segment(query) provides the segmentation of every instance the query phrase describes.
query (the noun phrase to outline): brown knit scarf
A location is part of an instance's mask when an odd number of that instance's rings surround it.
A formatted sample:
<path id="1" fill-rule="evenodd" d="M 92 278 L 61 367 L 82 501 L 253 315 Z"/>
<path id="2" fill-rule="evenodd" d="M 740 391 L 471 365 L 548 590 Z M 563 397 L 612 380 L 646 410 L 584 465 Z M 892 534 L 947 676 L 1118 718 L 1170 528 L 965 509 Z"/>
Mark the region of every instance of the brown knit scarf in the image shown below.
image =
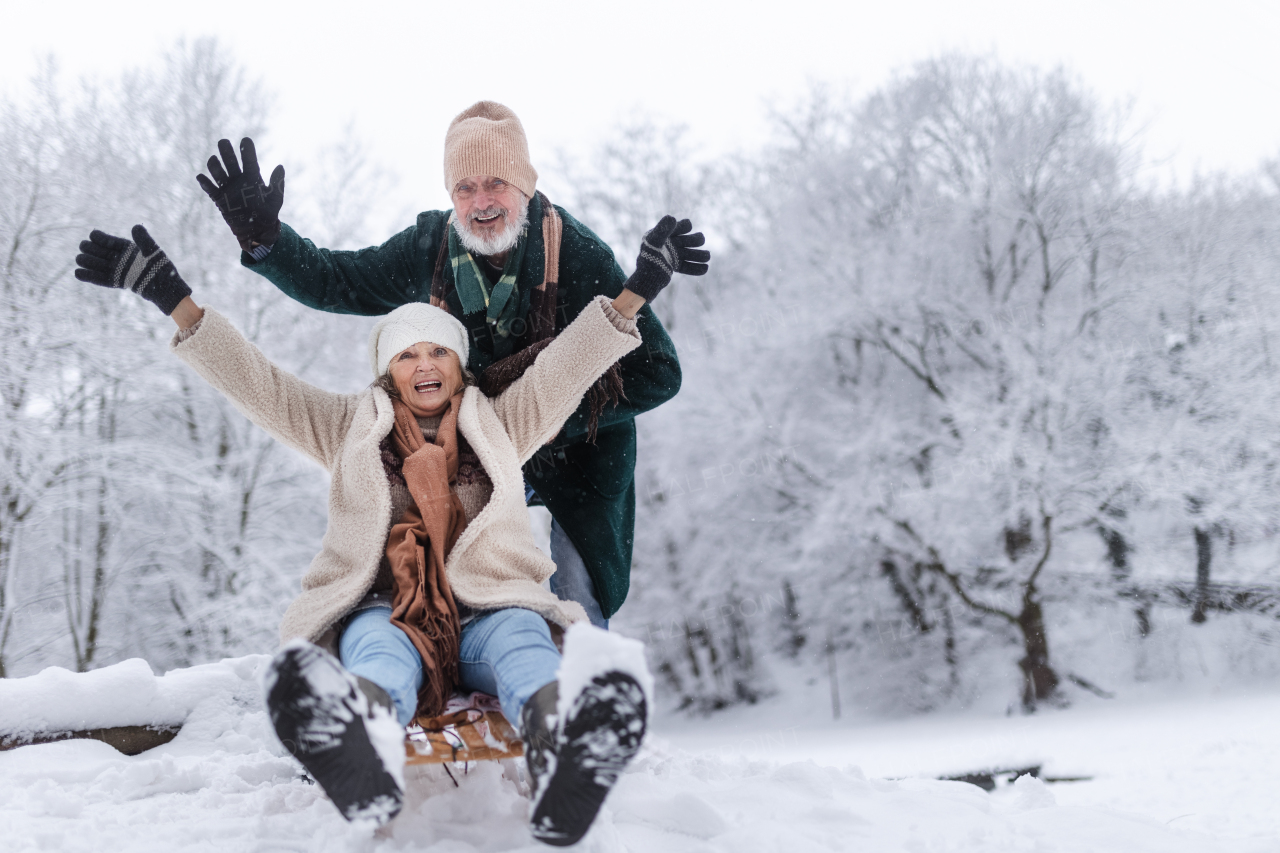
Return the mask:
<path id="1" fill-rule="evenodd" d="M 396 584 L 391 622 L 406 633 L 422 657 L 424 676 L 418 699 L 418 716 L 440 715 L 457 682 L 461 632 L 457 608 L 445 574 L 445 559 L 467 524 L 464 509 L 452 486 L 456 483 L 458 467 L 457 417 L 462 395 L 455 395 L 441 421 L 434 444 L 426 444 L 415 416 L 403 402 L 392 397 L 395 417 L 390 439 L 395 452 L 403 462 L 403 476 L 413 500 L 400 521 L 393 526 L 385 549 Z"/>
<path id="2" fill-rule="evenodd" d="M 537 192 L 543 210 L 544 266 L 544 280 L 531 292 L 528 320 L 530 327 L 530 344 L 525 348 L 490 365 L 477 379 L 479 388 L 488 397 L 497 397 L 527 370 L 556 335 L 556 312 L 558 288 L 559 254 L 564 222 L 543 193 Z M 616 361 L 588 390 L 586 395 L 590 409 L 588 421 L 588 442 L 595 443 L 599 419 L 606 407 L 616 407 L 620 399 L 626 399 L 619 365 Z M 431 304 L 448 310 L 446 300 L 454 285 L 444 274 L 448 259 L 448 238 L 442 241 L 433 276 Z M 452 227 L 452 219 L 446 227 Z"/>

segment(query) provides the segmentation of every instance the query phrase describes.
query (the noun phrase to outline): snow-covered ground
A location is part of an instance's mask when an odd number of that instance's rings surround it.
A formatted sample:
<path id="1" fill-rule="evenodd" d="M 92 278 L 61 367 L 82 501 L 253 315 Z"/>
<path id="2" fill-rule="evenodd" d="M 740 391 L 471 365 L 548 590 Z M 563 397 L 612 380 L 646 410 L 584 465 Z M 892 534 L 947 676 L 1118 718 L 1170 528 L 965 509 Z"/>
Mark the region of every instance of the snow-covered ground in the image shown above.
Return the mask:
<path id="1" fill-rule="evenodd" d="M 1280 812 L 1273 807 L 1280 772 L 1280 688 L 1212 697 L 1134 700 L 1020 717 L 931 717 L 888 723 L 820 723 L 823 712 L 779 714 L 779 707 L 749 708 L 706 720 L 658 719 L 648 747 L 622 781 L 580 849 L 596 851 L 1077 851 L 1280 851 Z M 31 678 L 0 682 L 0 729 L 89 727 L 186 718 L 174 742 L 131 758 L 95 741 L 73 741 L 24 747 L 0 753 L 0 846 L 3 850 L 118 851 L 485 851 L 541 849 L 523 828 L 526 802 L 497 764 L 473 765 L 453 783 L 439 768 L 410 768 L 407 806 L 399 819 L 375 836 L 347 825 L 275 742 L 259 702 L 262 656 L 253 656 L 154 677 L 137 661 L 82 676 L 51 670 Z M 1090 781 L 1044 783 L 1026 776 L 989 794 L 972 785 L 931 778 L 981 769 L 1041 765 L 1045 776 L 1090 776 Z"/>
<path id="2" fill-rule="evenodd" d="M 1185 833 L 1186 843 L 1212 838 L 1230 841 L 1233 850 L 1280 850 L 1280 811 L 1275 805 L 1280 784 L 1280 688 L 1272 687 L 1196 698 L 1166 696 L 1098 703 L 1086 707 L 1041 712 L 1030 716 L 923 716 L 899 721 L 840 725 L 829 721 L 809 722 L 793 713 L 794 725 L 764 726 L 765 708 L 733 712 L 714 727 L 705 722 L 669 722 L 662 733 L 668 746 L 723 757 L 743 755 L 780 764 L 808 760 L 837 767 L 857 766 L 870 778 L 934 778 L 994 769 L 1040 767 L 1042 778 L 1089 778 L 1085 781 L 1060 782 L 1044 786 L 1059 810 L 1081 810 L 1118 815 Z M 988 798 L 994 803 L 1007 801 L 1013 792 L 1003 785 Z M 1090 848 L 1066 846 L 1062 849 L 1123 850 L 1118 842 Z M 819 707 L 813 717 L 831 716 L 828 709 Z"/>

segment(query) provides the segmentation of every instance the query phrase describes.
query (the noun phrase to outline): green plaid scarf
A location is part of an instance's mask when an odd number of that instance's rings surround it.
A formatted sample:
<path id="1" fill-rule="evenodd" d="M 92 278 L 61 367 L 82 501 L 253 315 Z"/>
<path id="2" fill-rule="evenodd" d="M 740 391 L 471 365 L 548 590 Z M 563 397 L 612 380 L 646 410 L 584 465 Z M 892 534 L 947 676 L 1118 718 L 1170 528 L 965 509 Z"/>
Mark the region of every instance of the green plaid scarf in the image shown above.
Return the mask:
<path id="1" fill-rule="evenodd" d="M 540 209 L 540 234 L 543 245 L 543 280 L 530 290 L 527 313 L 529 340 L 523 349 L 513 353 L 515 342 L 510 334 L 510 319 L 504 327 L 505 337 L 494 334 L 491 338 L 493 352 L 491 358 L 481 351 L 473 351 L 471 362 L 476 372 L 481 390 L 488 397 L 497 397 L 526 371 L 555 337 L 559 263 L 563 224 L 555 208 L 542 192 L 535 195 L 538 208 L 531 207 L 531 217 Z M 472 257 L 463 250 L 456 238 L 451 217 L 446 226 L 448 239 L 441 239 L 432 277 L 431 304 L 450 311 L 449 300 L 456 290 L 463 314 L 472 314 L 493 307 L 499 286 L 489 288 L 487 279 Z M 589 407 L 588 442 L 595 443 L 599 419 L 606 408 L 616 407 L 620 399 L 626 399 L 619 362 L 615 362 L 589 389 L 586 396 Z M 518 271 L 529 233 L 527 228 L 505 265 L 501 283 Z M 514 286 L 506 299 L 509 304 L 519 306 L 519 295 Z M 446 258 L 450 259 L 454 277 L 452 283 L 444 273 Z M 497 309 L 498 323 L 506 319 L 506 305 Z"/>
<path id="2" fill-rule="evenodd" d="M 496 357 L 499 350 L 510 350 L 511 323 L 519 317 L 520 296 L 516 282 L 527 243 L 528 228 L 522 233 L 516 245 L 509 253 L 499 281 L 490 288 L 489 282 L 478 262 L 465 248 L 459 239 L 451 219 L 448 228 L 448 251 L 456 288 L 464 313 L 471 314 L 482 310 L 486 312 L 486 319 L 490 332 L 494 337 Z"/>

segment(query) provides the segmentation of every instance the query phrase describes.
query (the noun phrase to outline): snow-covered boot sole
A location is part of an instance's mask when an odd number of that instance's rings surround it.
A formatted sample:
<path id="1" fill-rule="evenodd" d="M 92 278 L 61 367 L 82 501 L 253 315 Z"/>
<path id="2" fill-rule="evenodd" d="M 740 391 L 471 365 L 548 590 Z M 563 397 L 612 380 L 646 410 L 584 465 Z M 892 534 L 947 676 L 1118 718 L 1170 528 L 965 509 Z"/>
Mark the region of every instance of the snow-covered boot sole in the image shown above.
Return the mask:
<path id="1" fill-rule="evenodd" d="M 531 832 L 539 841 L 556 846 L 568 846 L 576 843 L 586 834 L 618 777 L 639 750 L 646 729 L 647 711 L 645 693 L 633 676 L 617 671 L 610 671 L 594 678 L 573 701 L 557 736 L 555 754 L 548 763 L 547 776 L 538 782 L 531 822 Z"/>
<path id="2" fill-rule="evenodd" d="M 285 748 L 303 765 L 348 821 L 369 821 L 380 827 L 400 813 L 403 795 L 401 785 L 383 762 L 366 725 L 372 716 L 369 702 L 354 676 L 347 672 L 335 658 L 313 644 L 295 640 L 274 657 L 265 679 L 267 707 L 275 730 Z"/>

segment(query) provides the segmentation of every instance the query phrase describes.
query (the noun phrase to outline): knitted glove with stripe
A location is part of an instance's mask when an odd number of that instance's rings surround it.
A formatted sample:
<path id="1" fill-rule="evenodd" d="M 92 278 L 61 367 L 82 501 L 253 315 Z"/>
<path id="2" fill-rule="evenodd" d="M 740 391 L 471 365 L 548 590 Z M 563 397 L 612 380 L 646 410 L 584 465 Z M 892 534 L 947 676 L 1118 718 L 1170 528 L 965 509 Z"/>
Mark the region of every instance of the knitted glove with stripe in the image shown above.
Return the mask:
<path id="1" fill-rule="evenodd" d="M 673 274 L 702 275 L 707 272 L 710 255 L 708 251 L 695 248 L 704 244 L 705 240 L 701 232 L 692 233 L 692 223 L 687 219 L 678 221 L 668 214 L 644 236 L 634 272 L 624 286 L 650 302 L 670 281 Z"/>
<path id="2" fill-rule="evenodd" d="M 91 231 L 90 240 L 81 242 L 75 273 L 77 279 L 106 287 L 130 290 L 154 304 L 166 315 L 170 315 L 176 307 L 191 291 L 164 252 L 160 250 L 145 228 L 139 224 L 132 228 L 133 241 L 110 235 L 98 230 Z"/>
<path id="3" fill-rule="evenodd" d="M 273 246 L 280 234 L 281 226 L 278 214 L 282 206 L 285 184 L 285 169 L 279 164 L 272 172 L 269 185 L 263 183 L 254 143 L 247 137 L 240 142 L 241 162 L 237 162 L 236 153 L 228 139 L 217 142 L 222 161 L 215 154 L 206 164 L 213 181 L 201 173 L 197 175 L 197 182 L 215 203 L 243 250 L 252 255 L 255 245 Z"/>

